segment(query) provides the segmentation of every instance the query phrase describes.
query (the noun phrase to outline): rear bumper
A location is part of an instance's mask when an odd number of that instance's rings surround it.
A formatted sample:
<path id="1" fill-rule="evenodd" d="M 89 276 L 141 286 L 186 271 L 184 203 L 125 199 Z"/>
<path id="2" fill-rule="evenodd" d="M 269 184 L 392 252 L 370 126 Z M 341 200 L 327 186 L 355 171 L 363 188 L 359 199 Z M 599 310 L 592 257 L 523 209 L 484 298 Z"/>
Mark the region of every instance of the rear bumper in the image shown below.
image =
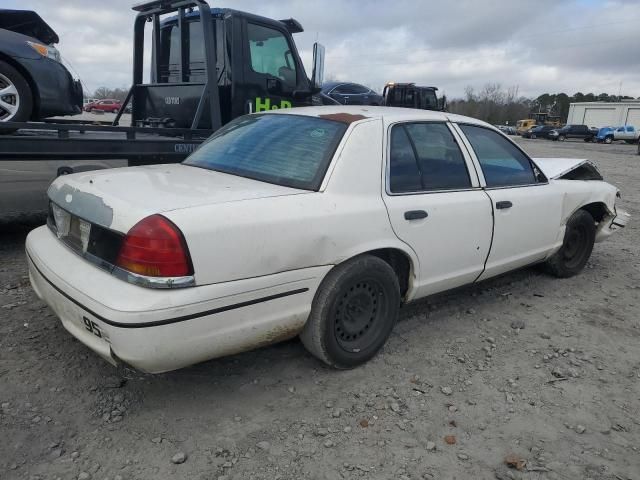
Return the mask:
<path id="1" fill-rule="evenodd" d="M 177 369 L 209 359 L 241 352 L 293 337 L 301 331 L 309 314 L 313 297 L 320 282 L 330 267 L 315 267 L 245 280 L 174 290 L 153 290 L 126 283 L 93 266 L 69 250 L 44 226 L 29 233 L 27 244 L 30 280 L 36 294 L 49 305 L 72 335 L 108 361 L 115 364 L 118 359 L 140 370 L 156 373 Z"/>

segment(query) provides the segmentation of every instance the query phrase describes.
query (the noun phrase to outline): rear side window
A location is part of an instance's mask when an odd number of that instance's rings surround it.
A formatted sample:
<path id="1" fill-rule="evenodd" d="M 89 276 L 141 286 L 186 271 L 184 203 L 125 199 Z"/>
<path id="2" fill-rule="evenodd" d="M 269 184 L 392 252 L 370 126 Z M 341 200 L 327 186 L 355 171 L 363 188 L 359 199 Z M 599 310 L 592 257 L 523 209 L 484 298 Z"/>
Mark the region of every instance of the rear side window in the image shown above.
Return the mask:
<path id="1" fill-rule="evenodd" d="M 472 146 L 484 173 L 485 179 L 488 187 L 512 186 L 533 184 L 537 183 L 531 163 L 527 156 L 502 135 L 483 127 L 468 125 L 459 125 L 467 137 Z"/>
<path id="2" fill-rule="evenodd" d="M 390 153 L 390 189 L 392 193 L 404 193 L 408 192 L 448 190 L 470 188 L 471 182 L 464 158 L 449 129 L 445 124 L 437 123 L 408 123 L 392 127 Z"/>

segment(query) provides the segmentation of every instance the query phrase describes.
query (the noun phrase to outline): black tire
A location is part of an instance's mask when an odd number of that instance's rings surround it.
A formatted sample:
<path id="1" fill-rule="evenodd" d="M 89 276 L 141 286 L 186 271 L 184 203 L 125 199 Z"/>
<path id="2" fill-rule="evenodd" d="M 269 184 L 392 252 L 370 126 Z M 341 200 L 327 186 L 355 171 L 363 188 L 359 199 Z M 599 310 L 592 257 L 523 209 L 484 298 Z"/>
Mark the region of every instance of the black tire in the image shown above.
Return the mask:
<path id="1" fill-rule="evenodd" d="M 33 108 L 33 97 L 31 89 L 27 81 L 18 70 L 15 69 L 12 65 L 0 60 L 0 90 L 7 88 L 11 88 L 16 93 L 8 93 L 2 96 L 0 104 L 0 122 L 6 121 L 21 122 L 29 120 L 32 114 Z M 11 112 L 3 107 L 3 103 L 6 105 L 17 105 L 17 110 Z"/>
<path id="2" fill-rule="evenodd" d="M 611 144 L 613 141 L 613 137 L 611 136 L 606 136 L 604 140 L 604 143 L 607 144 Z"/>
<path id="3" fill-rule="evenodd" d="M 585 210 L 578 210 L 568 219 L 562 247 L 551 257 L 547 260 L 546 265 L 548 271 L 555 276 L 561 278 L 567 278 L 575 275 L 583 269 L 587 262 L 592 252 L 595 240 L 596 227 L 595 222 L 591 214 Z"/>
<path id="4" fill-rule="evenodd" d="M 567 138 L 563 135 L 560 135 L 558 138 L 559 141 L 565 141 L 566 139 Z"/>
<path id="5" fill-rule="evenodd" d="M 530 138 L 532 139 L 536 139 L 537 137 L 537 135 L 535 134 L 531 134 Z"/>
<path id="6" fill-rule="evenodd" d="M 361 255 L 336 266 L 322 282 L 314 298 L 310 315 L 300 336 L 303 343 L 309 352 L 330 366 L 341 369 L 353 368 L 371 359 L 383 346 L 390 334 L 396 322 L 400 303 L 400 290 L 397 276 L 389 264 L 377 257 L 369 255 Z"/>

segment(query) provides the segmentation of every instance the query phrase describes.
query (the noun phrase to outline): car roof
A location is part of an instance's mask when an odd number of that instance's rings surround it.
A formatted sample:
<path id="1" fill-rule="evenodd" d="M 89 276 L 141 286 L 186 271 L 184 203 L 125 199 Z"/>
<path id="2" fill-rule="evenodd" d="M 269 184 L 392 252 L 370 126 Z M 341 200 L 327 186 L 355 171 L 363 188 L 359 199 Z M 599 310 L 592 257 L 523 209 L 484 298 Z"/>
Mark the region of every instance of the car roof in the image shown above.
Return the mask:
<path id="1" fill-rule="evenodd" d="M 321 106 L 299 107 L 292 109 L 285 109 L 273 110 L 268 113 L 310 116 L 336 120 L 348 123 L 364 122 L 370 119 L 380 119 L 386 124 L 407 121 L 447 121 L 474 124 L 488 127 L 497 130 L 494 126 L 486 122 L 473 118 L 446 112 L 435 111 L 397 107 L 371 106 L 339 106 Z"/>

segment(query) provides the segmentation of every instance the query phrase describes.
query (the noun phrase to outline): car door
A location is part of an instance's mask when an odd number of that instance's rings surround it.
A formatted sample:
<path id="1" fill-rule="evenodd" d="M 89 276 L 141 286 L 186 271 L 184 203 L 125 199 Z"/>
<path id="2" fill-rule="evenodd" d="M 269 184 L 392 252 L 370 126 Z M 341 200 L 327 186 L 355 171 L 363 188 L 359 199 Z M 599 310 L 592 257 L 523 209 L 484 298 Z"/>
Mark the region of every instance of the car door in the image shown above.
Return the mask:
<path id="1" fill-rule="evenodd" d="M 258 112 L 291 107 L 305 104 L 304 100 L 294 99 L 293 92 L 299 89 L 304 91 L 303 78 L 299 71 L 295 47 L 290 44 L 284 28 L 280 29 L 273 26 L 247 20 L 244 24 L 244 53 L 245 59 L 243 63 L 244 71 L 244 82 L 238 82 L 238 97 L 243 97 L 250 107 L 249 112 Z"/>
<path id="2" fill-rule="evenodd" d="M 614 139 L 617 140 L 624 140 L 625 136 L 625 129 L 623 125 L 622 127 L 615 128 L 614 135 Z"/>
<path id="3" fill-rule="evenodd" d="M 479 170 L 480 180 L 492 202 L 494 221 L 493 241 L 484 272 L 479 279 L 483 279 L 542 260 L 562 242 L 561 230 L 562 190 L 555 185 L 550 184 L 528 156 L 514 143 L 502 135 L 488 128 L 479 125 L 461 124 L 458 126 L 471 150 Z"/>
<path id="4" fill-rule="evenodd" d="M 385 190 L 383 196 L 393 230 L 399 238 L 410 246 L 419 258 L 414 285 L 416 298 L 473 282 L 482 272 L 490 247 L 492 228 L 491 202 L 481 188 L 470 157 L 460 148 L 458 135 L 446 122 L 409 122 L 392 124 L 388 130 Z"/>

